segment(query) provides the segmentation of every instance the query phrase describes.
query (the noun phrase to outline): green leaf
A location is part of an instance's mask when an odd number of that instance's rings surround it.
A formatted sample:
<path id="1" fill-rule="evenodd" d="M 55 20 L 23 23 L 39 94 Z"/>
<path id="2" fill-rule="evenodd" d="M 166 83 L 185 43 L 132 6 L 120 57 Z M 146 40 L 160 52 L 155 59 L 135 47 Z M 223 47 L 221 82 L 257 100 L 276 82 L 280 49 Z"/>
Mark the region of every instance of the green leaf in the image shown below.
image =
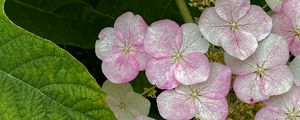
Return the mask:
<path id="1" fill-rule="evenodd" d="M 98 34 L 102 28 L 111 26 L 112 27 L 115 20 L 118 16 L 128 11 L 131 11 L 144 17 L 146 21 L 150 24 L 155 21 L 161 19 L 168 18 L 183 23 L 174 0 L 7 0 L 6 10 L 9 18 L 18 25 L 44 38 L 50 39 L 56 43 L 70 45 L 85 48 L 94 48 L 95 41 L 98 39 Z"/>
<path id="2" fill-rule="evenodd" d="M 0 120 L 67 120 L 71 119 L 78 120 L 113 120 L 116 118 L 108 107 L 105 99 L 106 95 L 100 88 L 93 77 L 88 72 L 85 67 L 81 64 L 68 53 L 51 42 L 28 32 L 13 24 L 6 16 L 4 12 L 4 4 L 5 0 L 0 0 L 0 94 Z"/>

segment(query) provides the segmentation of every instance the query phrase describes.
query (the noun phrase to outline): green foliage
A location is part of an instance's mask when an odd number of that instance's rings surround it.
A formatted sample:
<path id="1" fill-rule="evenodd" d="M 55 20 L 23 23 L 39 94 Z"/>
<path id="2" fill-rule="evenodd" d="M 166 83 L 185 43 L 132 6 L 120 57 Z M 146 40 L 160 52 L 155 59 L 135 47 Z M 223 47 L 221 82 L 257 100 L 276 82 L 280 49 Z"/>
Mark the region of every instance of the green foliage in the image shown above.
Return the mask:
<path id="1" fill-rule="evenodd" d="M 8 17 L 18 25 L 44 38 L 50 39 L 56 43 L 70 45 L 85 48 L 94 48 L 95 41 L 97 39 L 98 34 L 102 28 L 111 26 L 112 28 L 114 22 L 117 17 L 127 11 L 131 11 L 136 14 L 143 16 L 147 23 L 150 24 L 156 20 L 168 18 L 176 21 L 182 24 L 182 19 L 176 5 L 175 0 L 7 0 L 6 9 Z"/>
<path id="2" fill-rule="evenodd" d="M 65 51 L 61 49 L 51 42 L 34 35 L 13 24 L 5 15 L 4 10 L 4 4 L 5 0 L 0 0 L 0 94 L 0 119 L 3 120 L 65 120 L 69 119 L 86 120 L 111 120 L 115 119 L 113 114 L 107 106 L 105 98 L 106 94 L 100 89 L 95 80 L 88 72 L 85 67 Z"/>

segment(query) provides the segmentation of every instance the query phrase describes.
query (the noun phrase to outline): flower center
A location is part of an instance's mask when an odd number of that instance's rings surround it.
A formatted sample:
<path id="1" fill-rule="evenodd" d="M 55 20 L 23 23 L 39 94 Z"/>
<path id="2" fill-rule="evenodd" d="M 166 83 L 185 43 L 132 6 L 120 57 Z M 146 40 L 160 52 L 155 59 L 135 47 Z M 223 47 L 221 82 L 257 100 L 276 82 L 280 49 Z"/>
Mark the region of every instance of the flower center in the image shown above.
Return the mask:
<path id="1" fill-rule="evenodd" d="M 292 109 L 294 110 L 287 112 L 289 113 L 286 113 L 288 117 L 287 120 L 295 120 L 300 117 L 299 114 L 300 111 L 299 111 L 294 108 Z"/>
<path id="2" fill-rule="evenodd" d="M 189 95 L 193 98 L 197 98 L 195 97 L 201 96 L 198 89 L 192 89 L 191 87 L 190 92 L 190 94 Z"/>
<path id="3" fill-rule="evenodd" d="M 237 22 L 233 22 L 230 26 L 232 31 L 233 31 L 237 30 L 239 26 Z"/>
<path id="4" fill-rule="evenodd" d="M 133 50 L 131 46 L 129 45 L 125 45 L 125 47 L 123 47 L 122 51 L 126 54 L 127 54 Z"/>
<path id="5" fill-rule="evenodd" d="M 182 52 L 177 52 L 171 57 L 173 57 L 175 61 L 177 61 L 183 58 Z"/>
<path id="6" fill-rule="evenodd" d="M 259 66 L 256 72 L 257 75 L 260 76 L 264 74 L 264 68 L 260 67 Z"/>
<path id="7" fill-rule="evenodd" d="M 300 37 L 300 29 L 296 29 L 293 31 L 295 36 Z"/>
<path id="8" fill-rule="evenodd" d="M 119 105 L 120 108 L 122 109 L 126 108 L 127 105 L 125 103 L 121 102 Z"/>

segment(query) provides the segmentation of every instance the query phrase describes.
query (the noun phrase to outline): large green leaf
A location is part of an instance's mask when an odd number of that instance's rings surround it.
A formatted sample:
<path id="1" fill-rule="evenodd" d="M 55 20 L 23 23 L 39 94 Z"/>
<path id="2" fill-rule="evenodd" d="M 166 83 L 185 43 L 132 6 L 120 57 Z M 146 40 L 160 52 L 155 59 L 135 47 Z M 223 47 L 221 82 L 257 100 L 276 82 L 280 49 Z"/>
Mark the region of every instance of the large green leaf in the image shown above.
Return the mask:
<path id="1" fill-rule="evenodd" d="M 93 48 L 99 32 L 102 28 L 112 26 L 116 18 L 117 17 L 127 11 L 131 11 L 137 14 L 142 15 L 149 24 L 157 20 L 165 18 L 176 20 L 178 22 L 183 22 L 178 11 L 174 0 L 7 0 L 6 10 L 9 18 L 18 25 L 44 38 L 50 39 L 59 44 L 65 44 L 85 48 Z"/>
<path id="2" fill-rule="evenodd" d="M 85 67 L 64 50 L 59 48 L 53 43 L 28 32 L 15 25 L 5 16 L 4 9 L 4 4 L 5 0 L 0 0 L 0 120 L 68 120 L 72 119 L 83 120 L 108 120 L 115 119 L 111 111 L 106 104 L 105 95 L 97 84 L 95 80 L 88 72 Z"/>

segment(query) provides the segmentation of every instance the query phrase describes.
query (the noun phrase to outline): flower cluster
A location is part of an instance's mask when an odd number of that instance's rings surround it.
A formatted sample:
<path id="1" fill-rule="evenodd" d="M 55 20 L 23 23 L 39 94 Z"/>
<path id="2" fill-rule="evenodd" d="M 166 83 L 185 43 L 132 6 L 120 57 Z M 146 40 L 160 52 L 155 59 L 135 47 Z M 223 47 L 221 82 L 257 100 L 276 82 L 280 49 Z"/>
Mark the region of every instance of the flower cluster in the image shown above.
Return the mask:
<path id="1" fill-rule="evenodd" d="M 299 119 L 300 113 L 300 93 L 300 49 L 300 0 L 266 0 L 271 9 L 275 12 L 271 17 L 267 14 L 258 6 L 250 4 L 250 0 L 215 0 L 215 7 L 210 7 L 205 9 L 199 19 L 198 25 L 194 23 L 188 23 L 180 25 L 173 21 L 166 19 L 157 21 L 148 26 L 141 16 L 128 12 L 117 18 L 113 27 L 104 28 L 100 33 L 95 48 L 97 57 L 102 60 L 102 70 L 104 74 L 112 83 L 108 82 L 104 83 L 103 88 L 108 94 L 107 100 L 109 105 L 114 112 L 118 119 L 136 119 L 140 120 L 153 119 L 146 117 L 149 112 L 150 102 L 139 94 L 135 93 L 128 82 L 132 81 L 136 77 L 140 71 L 145 71 L 148 80 L 151 84 L 164 91 L 159 94 L 157 98 L 157 106 L 160 114 L 163 118 L 173 120 L 186 120 L 195 117 L 203 119 L 225 120 L 228 114 L 228 106 L 226 97 L 230 91 L 231 85 L 232 73 L 235 74 L 233 85 L 233 89 L 237 97 L 242 101 L 246 103 L 251 104 L 264 101 L 265 105 L 257 114 L 255 119 Z M 215 52 L 209 50 L 209 43 L 214 46 L 223 48 L 225 65 L 219 63 L 211 62 L 205 54 L 209 51 L 210 54 Z M 289 65 L 289 58 L 290 58 L 289 51 L 296 57 Z"/>

